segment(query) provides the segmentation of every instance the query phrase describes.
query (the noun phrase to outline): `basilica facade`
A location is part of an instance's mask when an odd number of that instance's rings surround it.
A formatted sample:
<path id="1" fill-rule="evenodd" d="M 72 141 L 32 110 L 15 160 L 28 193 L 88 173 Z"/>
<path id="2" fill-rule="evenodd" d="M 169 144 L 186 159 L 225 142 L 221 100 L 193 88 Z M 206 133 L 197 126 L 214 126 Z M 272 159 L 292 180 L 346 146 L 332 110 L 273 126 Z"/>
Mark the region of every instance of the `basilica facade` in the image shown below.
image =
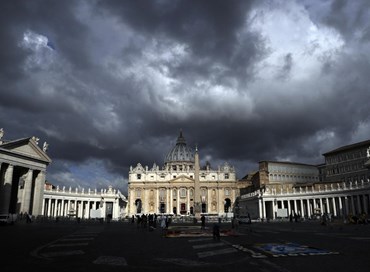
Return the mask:
<path id="1" fill-rule="evenodd" d="M 198 216 L 202 214 L 218 216 L 231 216 L 232 208 L 236 198 L 239 196 L 239 186 L 234 167 L 226 163 L 216 169 L 212 169 L 208 163 L 204 167 L 200 167 L 199 153 L 197 148 L 194 150 L 188 146 L 181 131 L 175 146 L 172 147 L 166 156 L 162 167 L 155 164 L 151 167 L 143 166 L 139 163 L 134 167 L 130 167 L 129 175 L 127 212 L 129 216 L 146 213 L 150 213 L 176 215 L 193 215 Z"/>

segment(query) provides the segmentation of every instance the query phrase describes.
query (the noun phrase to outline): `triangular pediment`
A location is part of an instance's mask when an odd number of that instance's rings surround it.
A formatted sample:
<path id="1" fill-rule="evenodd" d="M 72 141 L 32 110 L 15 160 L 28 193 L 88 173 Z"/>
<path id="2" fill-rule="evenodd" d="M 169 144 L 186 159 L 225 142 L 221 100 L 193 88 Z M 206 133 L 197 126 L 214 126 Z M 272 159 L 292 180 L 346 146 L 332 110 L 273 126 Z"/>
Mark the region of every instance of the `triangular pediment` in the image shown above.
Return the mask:
<path id="1" fill-rule="evenodd" d="M 190 182 L 194 182 L 194 179 L 190 178 L 189 177 L 184 175 L 181 175 L 177 177 L 170 182 L 175 183 L 179 183 Z"/>
<path id="2" fill-rule="evenodd" d="M 1 149 L 4 149 L 8 151 L 17 155 L 20 155 L 25 157 L 40 160 L 49 163 L 51 162 L 51 160 L 47 154 L 40 148 L 32 138 L 26 138 L 18 140 L 17 140 L 5 143 L 1 145 L 0 146 Z"/>

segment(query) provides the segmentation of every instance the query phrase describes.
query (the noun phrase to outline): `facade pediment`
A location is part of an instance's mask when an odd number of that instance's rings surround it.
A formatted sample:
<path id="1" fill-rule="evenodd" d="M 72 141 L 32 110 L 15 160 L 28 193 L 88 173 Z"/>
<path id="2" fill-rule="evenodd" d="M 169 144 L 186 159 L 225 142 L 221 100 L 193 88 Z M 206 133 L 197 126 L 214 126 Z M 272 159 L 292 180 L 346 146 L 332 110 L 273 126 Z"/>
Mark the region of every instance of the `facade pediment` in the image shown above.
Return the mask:
<path id="1" fill-rule="evenodd" d="M 170 182 L 175 183 L 179 183 L 190 182 L 194 182 L 194 179 L 188 177 L 184 175 L 181 175 L 177 177 Z"/>
<path id="2" fill-rule="evenodd" d="M 26 139 L 22 139 L 5 143 L 5 144 L 0 145 L 0 150 L 7 151 L 12 153 L 15 155 L 21 156 L 34 159 L 43 161 L 50 164 L 51 160 L 47 154 L 40 148 L 32 138 L 24 138 Z"/>
<path id="3" fill-rule="evenodd" d="M 145 170 L 141 164 L 139 162 L 135 168 L 133 168 L 132 172 L 137 173 L 144 173 L 145 171 Z"/>

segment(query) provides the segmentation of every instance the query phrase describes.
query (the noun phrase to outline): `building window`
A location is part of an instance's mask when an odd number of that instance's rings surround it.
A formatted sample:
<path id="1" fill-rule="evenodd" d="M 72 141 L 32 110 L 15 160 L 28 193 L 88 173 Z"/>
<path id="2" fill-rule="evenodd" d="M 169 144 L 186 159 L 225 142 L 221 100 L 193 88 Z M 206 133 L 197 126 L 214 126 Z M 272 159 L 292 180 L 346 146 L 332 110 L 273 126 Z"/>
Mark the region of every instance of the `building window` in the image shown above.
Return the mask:
<path id="1" fill-rule="evenodd" d="M 180 191 L 180 196 L 181 198 L 185 198 L 186 196 L 186 189 L 185 188 L 181 188 Z"/>
<path id="2" fill-rule="evenodd" d="M 206 196 L 206 192 L 207 193 L 206 189 L 202 189 L 201 191 L 201 195 L 204 196 Z"/>
<path id="3" fill-rule="evenodd" d="M 136 190 L 136 197 L 139 198 L 141 197 L 141 190 Z"/>
<path id="4" fill-rule="evenodd" d="M 137 179 L 140 180 L 141 178 L 141 174 L 137 174 Z"/>
<path id="5" fill-rule="evenodd" d="M 225 179 L 229 179 L 229 174 L 227 173 L 225 173 Z"/>

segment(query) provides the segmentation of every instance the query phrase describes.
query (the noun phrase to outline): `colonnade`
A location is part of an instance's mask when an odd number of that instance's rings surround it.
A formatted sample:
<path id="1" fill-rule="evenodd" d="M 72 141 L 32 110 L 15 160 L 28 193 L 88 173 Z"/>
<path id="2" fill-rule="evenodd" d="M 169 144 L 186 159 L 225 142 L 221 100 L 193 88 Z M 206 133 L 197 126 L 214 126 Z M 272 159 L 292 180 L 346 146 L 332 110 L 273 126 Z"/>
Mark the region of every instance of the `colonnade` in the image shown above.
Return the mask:
<path id="1" fill-rule="evenodd" d="M 76 188 L 75 190 L 70 189 L 66 190 L 63 186 L 63 189 L 55 188 L 57 189 L 45 188 L 43 202 L 43 207 L 42 214 L 47 217 L 74 217 L 82 219 L 99 218 L 108 218 L 114 220 L 118 220 L 126 215 L 126 199 L 119 191 L 113 190 L 110 185 L 108 190 L 102 190 L 99 192 L 96 190 L 92 190 L 88 189 L 87 191 Z M 92 216 L 91 211 L 96 211 Z"/>
<path id="2" fill-rule="evenodd" d="M 261 207 L 259 215 L 260 218 L 269 218 L 276 219 L 278 217 L 278 209 L 287 210 L 287 217 L 291 214 L 296 214 L 305 218 L 309 218 L 326 213 L 333 215 L 335 217 L 345 217 L 349 215 L 368 214 L 370 208 L 369 203 L 369 193 L 365 194 L 351 195 L 341 196 L 329 195 L 323 196 L 296 198 L 292 197 L 288 198 L 276 198 L 272 199 L 266 198 L 261 198 L 258 200 Z"/>
<path id="3" fill-rule="evenodd" d="M 36 216 L 42 214 L 42 207 L 43 189 L 45 181 L 45 171 L 42 169 L 32 169 L 23 164 L 0 163 L 0 213 L 28 213 Z"/>
<path id="4" fill-rule="evenodd" d="M 249 213 L 255 219 L 276 219 L 282 217 L 287 217 L 296 214 L 301 217 L 306 218 L 313 218 L 316 216 L 320 216 L 325 213 L 329 214 L 335 217 L 339 217 L 344 218 L 352 215 L 369 214 L 370 210 L 370 180 L 366 182 L 356 183 L 344 183 L 333 186 L 324 185 L 324 189 L 318 189 L 312 186 L 304 186 L 298 189 L 274 190 L 258 190 L 241 196 L 238 200 L 237 209 L 243 213 Z"/>

